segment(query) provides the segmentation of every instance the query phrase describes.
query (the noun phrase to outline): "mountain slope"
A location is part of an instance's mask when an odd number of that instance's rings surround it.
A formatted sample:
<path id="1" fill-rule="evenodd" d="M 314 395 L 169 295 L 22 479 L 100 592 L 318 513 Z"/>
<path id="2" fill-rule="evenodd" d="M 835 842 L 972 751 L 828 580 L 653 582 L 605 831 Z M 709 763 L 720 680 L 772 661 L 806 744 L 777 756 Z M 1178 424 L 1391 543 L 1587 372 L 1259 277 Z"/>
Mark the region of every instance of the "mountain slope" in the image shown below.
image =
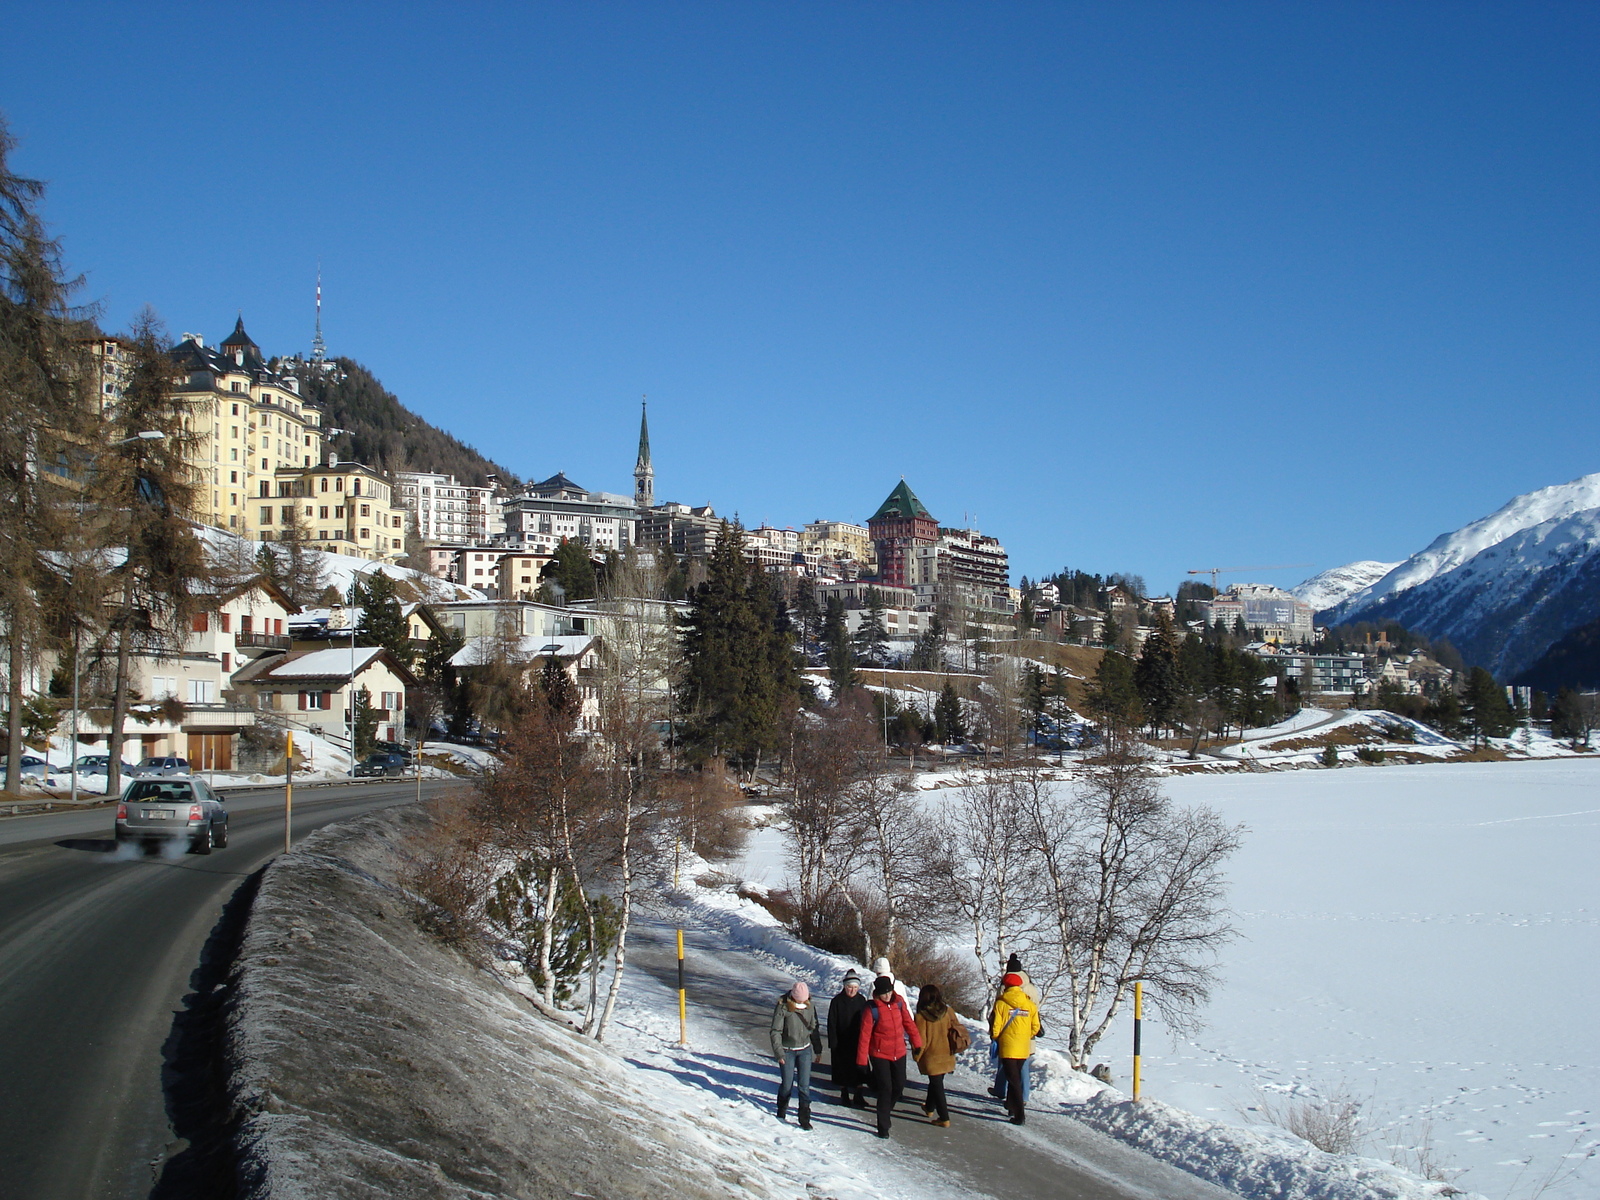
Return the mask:
<path id="1" fill-rule="evenodd" d="M 1552 646 L 1530 667 L 1515 678 L 1514 683 L 1541 689 L 1553 695 L 1563 686 L 1585 691 L 1600 688 L 1600 618 L 1570 631 Z"/>
<path id="2" fill-rule="evenodd" d="M 1495 513 L 1435 540 L 1430 546 L 1336 606 L 1329 614 L 1330 621 L 1392 620 L 1434 638 L 1445 637 L 1454 643 L 1468 662 L 1488 667 L 1500 678 L 1510 678 L 1529 668 L 1569 632 L 1600 617 L 1600 473 L 1517 497 Z"/>
<path id="3" fill-rule="evenodd" d="M 342 458 L 361 462 L 381 470 L 410 470 L 452 474 L 465 484 L 484 487 L 492 474 L 509 487 L 520 482 L 515 475 L 449 433 L 434 426 L 405 407 L 371 372 L 351 359 L 338 358 L 339 373 L 327 374 L 302 371 L 302 395 L 325 406 L 325 424 L 350 432 L 329 439 L 329 446 Z"/>
<path id="4" fill-rule="evenodd" d="M 1339 621 L 1351 619 L 1354 610 L 1382 597 L 1405 591 L 1461 566 L 1482 551 L 1518 533 L 1549 520 L 1600 507 L 1600 472 L 1559 485 L 1551 486 L 1515 497 L 1500 509 L 1453 532 L 1441 535 L 1422 551 L 1405 560 L 1381 578 L 1347 598 L 1340 606 Z"/>
<path id="5" fill-rule="evenodd" d="M 1362 560 L 1320 572 L 1288 591 L 1317 612 L 1331 608 L 1355 593 L 1370 586 L 1401 564 Z"/>

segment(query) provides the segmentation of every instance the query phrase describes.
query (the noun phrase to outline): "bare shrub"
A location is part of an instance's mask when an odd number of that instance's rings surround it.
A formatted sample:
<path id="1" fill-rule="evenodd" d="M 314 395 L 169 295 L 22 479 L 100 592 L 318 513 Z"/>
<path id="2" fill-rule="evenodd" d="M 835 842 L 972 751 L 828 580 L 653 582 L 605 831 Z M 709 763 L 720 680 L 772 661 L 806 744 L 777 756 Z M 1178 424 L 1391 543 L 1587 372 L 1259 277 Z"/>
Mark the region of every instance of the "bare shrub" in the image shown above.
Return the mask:
<path id="1" fill-rule="evenodd" d="M 1390 1135 L 1392 1139 L 1388 1146 L 1391 1162 L 1426 1179 L 1439 1182 L 1449 1182 L 1462 1173 L 1461 1169 L 1450 1166 L 1435 1143 L 1433 1122 L 1430 1117 L 1424 1117 L 1397 1127 Z"/>
<path id="2" fill-rule="evenodd" d="M 1258 1104 L 1258 1111 L 1269 1122 L 1309 1142 L 1318 1149 L 1331 1154 L 1352 1154 L 1358 1151 L 1370 1132 L 1363 1101 L 1341 1085 L 1326 1096 L 1314 1093 L 1298 1097 L 1277 1099 L 1262 1096 Z"/>
<path id="3" fill-rule="evenodd" d="M 909 986 L 921 987 L 928 984 L 936 984 L 951 1007 L 969 1014 L 982 1014 L 988 1006 L 986 988 L 969 957 L 963 951 L 943 948 L 933 937 L 908 934 L 902 925 L 900 937 L 890 957 L 897 977 Z"/>
<path id="4" fill-rule="evenodd" d="M 495 876 L 483 825 L 451 798 L 440 798 L 425 806 L 431 821 L 425 830 L 409 837 L 402 848 L 403 864 L 398 880 L 411 896 L 411 915 L 419 926 L 476 963 L 489 957 L 484 921 L 485 903 Z"/>

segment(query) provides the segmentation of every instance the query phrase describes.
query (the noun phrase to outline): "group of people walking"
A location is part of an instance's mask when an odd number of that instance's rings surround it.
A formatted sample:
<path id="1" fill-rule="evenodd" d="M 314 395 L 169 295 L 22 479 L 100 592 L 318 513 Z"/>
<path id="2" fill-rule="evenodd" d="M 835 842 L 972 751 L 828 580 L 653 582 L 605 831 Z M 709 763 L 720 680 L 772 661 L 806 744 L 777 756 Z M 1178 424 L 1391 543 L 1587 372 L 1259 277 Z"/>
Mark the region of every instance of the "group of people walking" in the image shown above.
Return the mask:
<path id="1" fill-rule="evenodd" d="M 935 1126 L 951 1125 L 944 1078 L 955 1068 L 957 1056 L 971 1046 L 968 1029 L 934 983 L 921 986 L 914 1014 L 908 1004 L 906 987 L 895 978 L 887 958 L 874 959 L 870 997 L 862 991 L 863 977 L 850 970 L 829 1005 L 825 1026 L 832 1076 L 843 1106 L 867 1109 L 869 1090 L 876 1098 L 876 1137 L 889 1138 L 893 1111 L 905 1096 L 908 1056 L 928 1080 L 922 1113 Z M 991 1094 L 1005 1103 L 1011 1123 L 1023 1125 L 1030 1081 L 1026 1066 L 1033 1038 L 1042 1032 L 1038 997 L 1013 954 L 1008 961 L 990 1017 L 991 1052 L 999 1064 Z M 776 1116 L 786 1121 L 791 1098 L 797 1098 L 799 1128 L 811 1130 L 811 1072 L 824 1044 L 824 1028 L 807 984 L 801 980 L 777 1000 L 771 1022 L 772 1051 L 781 1065 Z"/>

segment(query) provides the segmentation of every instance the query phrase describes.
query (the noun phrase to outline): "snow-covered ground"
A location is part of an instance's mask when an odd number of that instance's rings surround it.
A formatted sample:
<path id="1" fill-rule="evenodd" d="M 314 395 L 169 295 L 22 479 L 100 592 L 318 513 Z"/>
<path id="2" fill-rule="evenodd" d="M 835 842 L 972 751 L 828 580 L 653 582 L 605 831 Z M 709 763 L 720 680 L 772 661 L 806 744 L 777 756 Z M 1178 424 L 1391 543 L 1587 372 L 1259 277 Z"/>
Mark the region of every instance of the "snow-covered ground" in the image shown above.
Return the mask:
<path id="1" fill-rule="evenodd" d="M 1506 1200 L 1587 1200 L 1600 1186 L 1600 1163 L 1589 1156 L 1600 1143 L 1600 1032 L 1590 1014 L 1600 974 L 1600 758 L 1556 761 L 1425 765 L 1179 777 L 1164 783 L 1175 800 L 1212 805 L 1249 831 L 1230 871 L 1240 939 L 1225 952 L 1222 983 L 1205 1012 L 1206 1029 L 1188 1040 L 1147 1019 L 1144 1070 L 1146 1094 L 1203 1119 L 1239 1128 L 1259 1123 L 1259 1102 L 1343 1090 L 1361 1100 L 1371 1125 L 1365 1153 L 1385 1160 L 1431 1138 L 1433 1161 L 1455 1170 L 1454 1186 Z M 735 873 L 760 886 L 782 887 L 786 874 L 781 834 L 770 824 L 757 831 Z M 1183 1145 L 1187 1118 L 1176 1118 L 1178 1131 L 1125 1130 L 1133 1141 L 1155 1137 L 1179 1155 L 1222 1153 Z M 1127 1076 L 1127 1021 L 1101 1047 L 1118 1076 Z M 1216 1136 L 1241 1138 L 1242 1154 L 1271 1157 L 1257 1130 L 1234 1128 Z M 931 791 L 926 802 L 936 806 L 949 792 Z"/>
<path id="2" fill-rule="evenodd" d="M 1166 786 L 1176 799 L 1211 805 L 1250 830 L 1230 872 L 1241 940 L 1226 952 L 1224 982 L 1207 1010 L 1208 1029 L 1193 1039 L 1173 1038 L 1155 1022 L 1147 1031 L 1145 1068 L 1150 1092 L 1196 1113 L 1231 1121 L 1261 1097 L 1343 1087 L 1362 1100 L 1378 1123 L 1370 1149 L 1381 1154 L 1390 1141 L 1415 1142 L 1429 1127 L 1440 1159 L 1464 1170 L 1456 1185 L 1489 1195 L 1524 1200 L 1553 1172 L 1579 1171 L 1545 1190 L 1546 1200 L 1579 1200 L 1600 1190 L 1600 1169 L 1579 1159 L 1600 1143 L 1600 1035 L 1591 1014 L 1600 974 L 1600 759 L 1440 765 L 1171 779 Z"/>

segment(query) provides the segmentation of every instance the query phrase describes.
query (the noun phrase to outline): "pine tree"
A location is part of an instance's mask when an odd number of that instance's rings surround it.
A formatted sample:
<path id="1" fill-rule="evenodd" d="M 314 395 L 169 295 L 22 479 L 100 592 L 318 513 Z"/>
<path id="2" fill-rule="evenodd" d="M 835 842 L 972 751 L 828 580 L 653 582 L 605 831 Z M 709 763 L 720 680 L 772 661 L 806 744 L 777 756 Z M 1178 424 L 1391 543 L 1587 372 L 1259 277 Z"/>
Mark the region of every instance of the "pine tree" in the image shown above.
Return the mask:
<path id="1" fill-rule="evenodd" d="M 362 610 L 357 629 L 358 643 L 363 646 L 384 648 L 410 669 L 415 659 L 408 628 L 393 580 L 380 570 L 357 577 L 353 590 L 353 603 Z"/>
<path id="2" fill-rule="evenodd" d="M 1135 727 L 1143 717 L 1138 691 L 1134 681 L 1133 662 L 1121 653 L 1109 651 L 1104 654 L 1097 669 L 1090 697 L 1090 709 L 1107 725 L 1118 727 Z"/>
<path id="3" fill-rule="evenodd" d="M 966 731 L 962 715 L 961 701 L 952 683 L 947 680 L 935 704 L 934 721 L 937 739 L 945 743 L 957 743 L 964 742 L 966 738 Z"/>
<path id="4" fill-rule="evenodd" d="M 799 670 L 786 613 L 777 602 L 769 576 L 744 558 L 741 530 L 725 524 L 707 564 L 707 579 L 691 595 L 688 615 L 684 620 L 684 672 L 679 707 L 685 719 L 682 737 L 693 759 L 723 757 L 753 766 L 775 744 L 779 718 L 798 694 Z"/>
<path id="5" fill-rule="evenodd" d="M 1171 725 L 1177 711 L 1181 692 L 1176 637 L 1171 620 L 1164 611 L 1157 614 L 1155 627 L 1145 641 L 1135 669 L 1135 682 L 1146 719 L 1156 731 Z"/>
<path id="6" fill-rule="evenodd" d="M 856 686 L 855 657 L 846 622 L 843 600 L 831 595 L 827 600 L 822 636 L 826 662 L 829 668 L 836 701 Z"/>
<path id="7" fill-rule="evenodd" d="M 1036 663 L 1029 661 L 1025 666 L 1022 698 L 1024 707 L 1031 715 L 1030 730 L 1036 737 L 1042 733 L 1044 723 L 1043 719 L 1046 705 L 1045 696 L 1045 679 L 1043 671 Z"/>
<path id="8" fill-rule="evenodd" d="M 887 631 L 884 617 L 886 606 L 882 593 L 876 588 L 868 587 L 866 591 L 863 617 L 854 637 L 854 641 L 857 657 L 868 665 L 883 665 L 887 660 Z"/>
<path id="9" fill-rule="evenodd" d="M 557 547 L 552 562 L 545 568 L 540 593 L 546 602 L 566 604 L 576 600 L 595 597 L 598 590 L 596 574 L 587 548 L 581 542 L 563 539 Z"/>
<path id="10" fill-rule="evenodd" d="M 1464 700 L 1469 724 L 1476 739 L 1483 742 L 1492 737 L 1497 738 L 1508 736 L 1513 726 L 1513 717 L 1503 689 L 1485 668 L 1473 667 L 1468 675 Z"/>

